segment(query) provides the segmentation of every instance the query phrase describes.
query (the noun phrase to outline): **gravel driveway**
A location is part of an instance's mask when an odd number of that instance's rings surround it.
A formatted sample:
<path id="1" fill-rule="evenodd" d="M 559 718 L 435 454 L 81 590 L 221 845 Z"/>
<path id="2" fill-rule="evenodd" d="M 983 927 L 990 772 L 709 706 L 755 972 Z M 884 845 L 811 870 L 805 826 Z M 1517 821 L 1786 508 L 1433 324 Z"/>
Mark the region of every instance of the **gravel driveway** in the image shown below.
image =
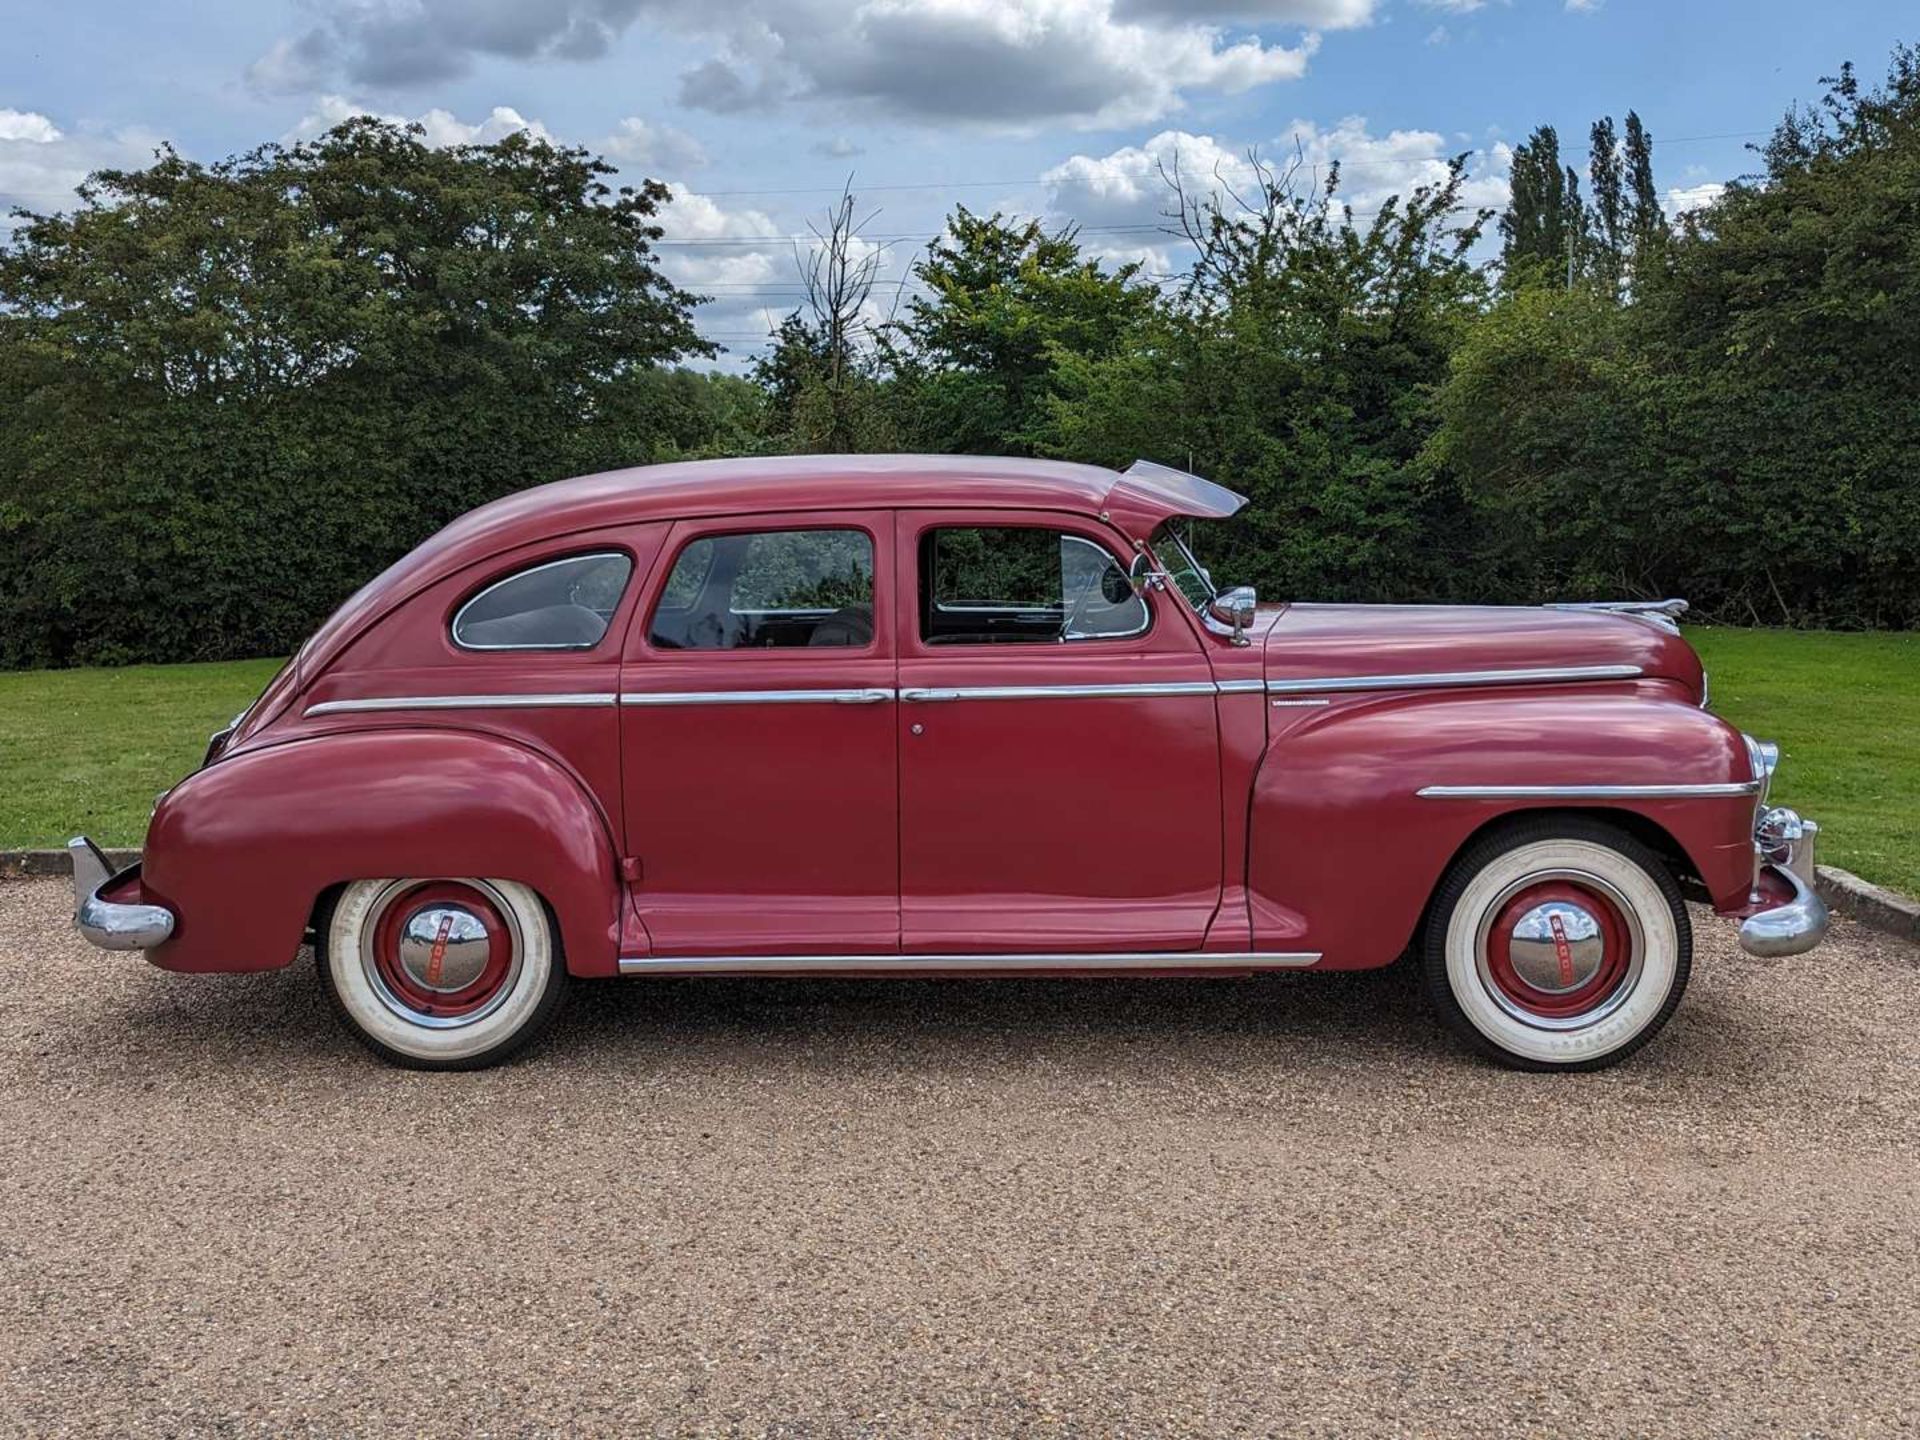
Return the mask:
<path id="1" fill-rule="evenodd" d="M 380 1066 L 335 1028 L 309 961 L 260 977 L 181 978 L 91 951 L 69 931 L 64 883 L 0 883 L 0 1423 L 18 1434 L 978 1434 L 1892 1434 L 1920 1430 L 1920 952 L 1841 924 L 1837 942 L 1797 962 L 1740 958 L 1724 925 L 1705 922 L 1691 996 L 1664 1037 L 1624 1068 L 1596 1076 L 1515 1076 L 1468 1058 L 1429 1021 L 1408 973 L 1221 981 L 956 982 L 633 981 L 578 987 L 546 1044 L 511 1068 L 467 1077 L 411 1074 Z"/>

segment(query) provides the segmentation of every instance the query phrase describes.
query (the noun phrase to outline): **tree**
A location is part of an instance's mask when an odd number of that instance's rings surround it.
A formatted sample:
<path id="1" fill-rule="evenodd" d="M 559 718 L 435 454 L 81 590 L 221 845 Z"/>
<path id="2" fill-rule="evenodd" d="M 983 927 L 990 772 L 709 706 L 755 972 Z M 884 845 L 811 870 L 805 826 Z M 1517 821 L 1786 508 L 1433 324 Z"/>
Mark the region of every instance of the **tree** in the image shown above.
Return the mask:
<path id="1" fill-rule="evenodd" d="M 1882 87 L 1864 87 L 1850 65 L 1832 79 L 1818 108 L 1791 110 L 1761 151 L 1765 172 L 1732 185 L 1716 204 L 1687 216 L 1660 279 L 1635 306 L 1639 349 L 1660 380 L 1671 454 L 1664 468 L 1666 514 L 1693 534 L 1691 562 L 1676 581 L 1709 596 L 1730 615 L 1772 623 L 1913 626 L 1920 616 L 1920 373 L 1920 89 L 1920 48 L 1899 46 Z"/>
<path id="2" fill-rule="evenodd" d="M 1160 306 L 1141 342 L 1110 358 L 1063 356 L 1050 451 L 1114 465 L 1145 455 L 1193 468 L 1251 497 L 1242 520 L 1210 537 L 1215 575 L 1257 583 L 1284 597 L 1393 599 L 1445 592 L 1457 582 L 1465 519 L 1457 485 L 1419 462 L 1434 423 L 1429 397 L 1484 299 L 1484 280 L 1470 255 L 1488 215 L 1461 214 L 1462 160 L 1451 165 L 1447 181 L 1391 199 L 1364 222 L 1338 203 L 1338 167 L 1316 187 L 1303 182 L 1301 161 L 1281 171 L 1253 155 L 1253 185 L 1197 192 L 1175 172 L 1173 214 L 1199 254 L 1187 286 Z"/>
<path id="3" fill-rule="evenodd" d="M 1553 126 L 1540 126 L 1514 153 L 1511 168 L 1509 205 L 1498 222 L 1503 241 L 1501 270 L 1511 284 L 1547 282 L 1569 284 L 1577 263 L 1584 263 L 1587 217 L 1574 170 L 1562 164 L 1557 133 Z"/>
<path id="4" fill-rule="evenodd" d="M 1591 204 L 1593 219 L 1591 242 L 1593 276 L 1603 292 L 1618 298 L 1627 272 L 1630 247 L 1625 172 L 1614 123 L 1610 115 L 1594 123 L 1590 132 L 1589 173 L 1593 196 Z"/>
<path id="5" fill-rule="evenodd" d="M 1012 223 L 999 214 L 981 218 L 958 206 L 913 273 L 927 293 L 908 302 L 905 317 L 886 331 L 885 350 L 893 376 L 893 402 L 915 448 L 962 453 L 1031 453 L 1047 423 L 1060 357 L 1111 358 L 1134 342 L 1156 299 L 1154 289 L 1139 281 L 1137 263 L 1110 270 L 1083 256 L 1072 226 L 1049 232 L 1038 222 Z"/>
<path id="6" fill-rule="evenodd" d="M 1703 613 L 1743 623 L 1914 626 L 1920 613 L 1920 383 L 1913 364 L 1920 342 L 1920 51 L 1897 48 L 1885 86 L 1870 89 L 1845 67 L 1818 107 L 1792 109 L 1761 150 L 1764 172 L 1733 184 L 1716 203 L 1688 215 L 1670 238 L 1637 239 L 1625 305 L 1603 290 L 1585 296 L 1514 292 L 1494 307 L 1456 354 L 1437 404 L 1444 421 L 1427 454 L 1439 472 L 1457 476 L 1474 502 L 1493 550 L 1484 563 L 1529 596 L 1687 595 Z M 1652 202 L 1650 177 L 1628 187 L 1641 207 Z"/>
<path id="7" fill-rule="evenodd" d="M 765 434 L 774 448 L 801 453 L 845 453 L 890 449 L 893 428 L 879 392 L 873 297 L 884 252 L 859 236 L 867 220 L 856 220 L 855 196 L 849 187 L 827 213 L 824 226 L 810 223 L 814 244 L 795 248 L 795 263 L 805 294 L 805 306 L 786 317 L 773 335 L 773 349 L 754 363 L 753 374 L 766 391 Z"/>
<path id="8" fill-rule="evenodd" d="M 1633 271 L 1637 277 L 1642 268 L 1652 263 L 1670 236 L 1670 228 L 1653 175 L 1653 141 L 1637 112 L 1629 111 L 1626 120 L 1625 158 L 1628 199 L 1627 224 L 1631 247 Z"/>
<path id="9" fill-rule="evenodd" d="M 662 186 L 609 187 L 610 168 L 587 154 L 518 135 L 489 146 L 429 147 L 420 131 L 361 118 L 294 147 L 268 146 L 207 166 L 162 149 L 150 168 L 93 175 L 71 215 L 26 216 L 0 260 L 0 516 L 0 541 L 17 561 L 0 569 L 0 664 L 177 659 L 284 652 L 365 578 L 459 512 L 504 492 L 573 472 L 586 460 L 650 458 L 654 440 L 624 399 L 636 374 L 677 358 L 711 353 L 691 328 L 691 298 L 660 277 L 652 253 Z"/>

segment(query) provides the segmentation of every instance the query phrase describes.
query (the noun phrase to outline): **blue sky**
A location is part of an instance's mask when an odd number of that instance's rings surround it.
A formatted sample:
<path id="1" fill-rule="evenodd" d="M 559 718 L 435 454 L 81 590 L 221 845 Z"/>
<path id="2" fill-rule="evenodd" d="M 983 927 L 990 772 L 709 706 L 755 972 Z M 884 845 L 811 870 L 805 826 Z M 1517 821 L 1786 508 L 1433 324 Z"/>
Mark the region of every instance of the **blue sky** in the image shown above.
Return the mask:
<path id="1" fill-rule="evenodd" d="M 1165 273 L 1180 268 L 1180 250 L 1158 231 L 1156 163 L 1176 154 L 1191 172 L 1233 165 L 1247 146 L 1345 162 L 1349 192 L 1362 209 L 1437 172 L 1441 154 L 1471 150 L 1472 198 L 1496 206 L 1504 196 L 1507 147 L 1547 121 L 1577 153 L 1593 118 L 1637 108 L 1654 133 L 1659 181 L 1678 207 L 1751 165 L 1744 148 L 1847 58 L 1877 78 L 1895 41 L 1920 37 L 1912 5 L 1870 0 L 1812 6 L 1773 0 L 605 0 L 213 0 L 190 7 L 0 0 L 0 204 L 61 209 L 88 168 L 139 163 L 162 138 L 202 160 L 308 133 L 358 110 L 425 121 L 434 140 L 488 139 L 520 125 L 605 151 L 629 173 L 664 177 L 677 191 L 662 261 L 680 281 L 717 297 L 700 319 L 741 361 L 795 297 L 792 242 L 851 174 L 895 288 L 954 202 L 1083 223 L 1088 246 Z"/>

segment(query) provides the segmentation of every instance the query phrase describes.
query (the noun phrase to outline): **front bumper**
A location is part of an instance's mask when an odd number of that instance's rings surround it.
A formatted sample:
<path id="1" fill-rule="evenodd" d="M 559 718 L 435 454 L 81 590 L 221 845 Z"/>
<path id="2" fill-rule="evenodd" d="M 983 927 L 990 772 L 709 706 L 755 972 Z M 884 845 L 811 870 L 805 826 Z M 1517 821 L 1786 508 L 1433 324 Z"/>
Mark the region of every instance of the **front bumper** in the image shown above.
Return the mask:
<path id="1" fill-rule="evenodd" d="M 1791 895 L 1782 903 L 1756 912 L 1742 922 L 1738 941 L 1747 953 L 1764 959 L 1799 955 L 1815 947 L 1825 936 L 1830 921 L 1827 907 L 1815 891 L 1815 847 L 1819 826 L 1782 806 L 1762 811 L 1754 828 L 1757 863 L 1755 893 L 1757 901 L 1764 887 L 1777 892 L 1782 881 Z"/>
<path id="2" fill-rule="evenodd" d="M 165 906 L 146 902 L 108 898 L 101 893 L 109 889 L 126 894 L 138 894 L 138 865 L 115 876 L 101 850 L 86 836 L 70 839 L 67 848 L 72 859 L 76 928 L 92 945 L 109 950 L 146 950 L 159 946 L 171 936 L 175 925 L 175 914 Z"/>

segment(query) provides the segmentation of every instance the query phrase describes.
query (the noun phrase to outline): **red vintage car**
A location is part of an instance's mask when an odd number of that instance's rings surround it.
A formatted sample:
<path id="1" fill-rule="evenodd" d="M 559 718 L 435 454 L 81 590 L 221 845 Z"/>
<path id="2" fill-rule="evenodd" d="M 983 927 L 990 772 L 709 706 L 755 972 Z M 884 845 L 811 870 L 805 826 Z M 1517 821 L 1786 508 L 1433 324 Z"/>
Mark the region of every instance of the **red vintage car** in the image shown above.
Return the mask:
<path id="1" fill-rule="evenodd" d="M 1652 1038 L 1680 1002 L 1691 967 L 1688 893 L 1741 923 L 1740 942 L 1756 956 L 1795 955 L 1819 942 L 1828 917 L 1811 888 L 1815 825 L 1765 802 L 1777 752 L 1709 713 L 1703 667 L 1662 607 L 1258 606 L 1249 588 L 1219 590 L 1182 535 L 1182 521 L 1231 517 L 1244 498 L 1187 473 L 975 458 L 819 457 L 668 465 L 589 476 L 510 495 L 448 525 L 345 602 L 154 810 L 142 864 L 113 876 L 90 841 L 72 841 L 79 929 L 92 941 L 185 973 L 284 967 L 308 936 L 339 1014 L 375 1051 L 403 1065 L 462 1069 L 499 1061 L 542 1029 L 572 979 L 677 975 L 1211 975 L 1381 967 L 1412 949 L 1440 1016 L 1481 1051 L 1524 1069 L 1589 1069 L 1618 1061 Z"/>

